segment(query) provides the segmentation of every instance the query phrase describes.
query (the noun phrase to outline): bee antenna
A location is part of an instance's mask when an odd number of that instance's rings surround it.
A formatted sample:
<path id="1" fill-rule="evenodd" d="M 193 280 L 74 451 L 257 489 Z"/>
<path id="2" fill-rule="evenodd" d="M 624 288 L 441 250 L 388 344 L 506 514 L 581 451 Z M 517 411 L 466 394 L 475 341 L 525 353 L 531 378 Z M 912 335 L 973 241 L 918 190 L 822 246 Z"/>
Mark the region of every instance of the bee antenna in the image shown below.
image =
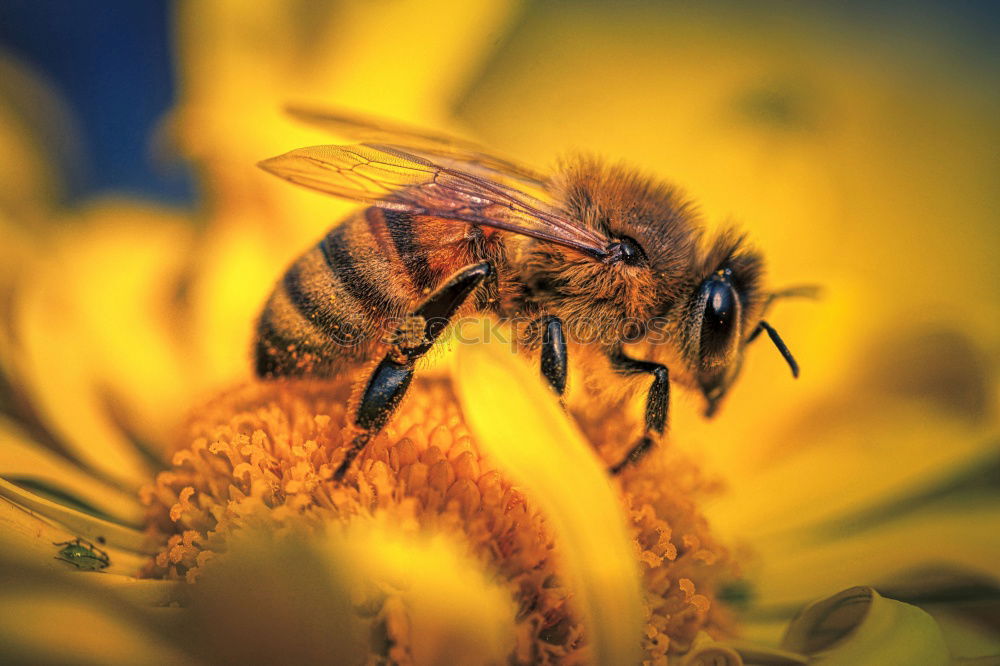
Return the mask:
<path id="1" fill-rule="evenodd" d="M 761 330 L 765 331 L 773 343 L 789 366 L 794 378 L 797 378 L 799 374 L 799 366 L 776 330 L 769 324 L 765 321 L 761 320 L 757 328 L 747 341 L 748 343 L 753 341 L 759 334 Z"/>

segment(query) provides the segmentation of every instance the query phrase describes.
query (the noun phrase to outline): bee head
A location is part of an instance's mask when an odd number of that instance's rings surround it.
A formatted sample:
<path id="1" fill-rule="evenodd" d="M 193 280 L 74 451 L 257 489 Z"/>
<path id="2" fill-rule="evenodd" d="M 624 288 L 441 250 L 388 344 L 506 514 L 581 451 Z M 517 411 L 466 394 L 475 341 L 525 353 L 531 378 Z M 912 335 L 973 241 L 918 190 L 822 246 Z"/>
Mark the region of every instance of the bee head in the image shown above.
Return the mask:
<path id="1" fill-rule="evenodd" d="M 773 296 L 762 293 L 763 258 L 756 252 L 746 248 L 744 239 L 731 231 L 725 231 L 714 240 L 699 261 L 695 271 L 696 281 L 688 301 L 684 329 L 681 334 L 693 377 L 706 402 L 705 416 L 712 417 L 740 372 L 746 345 L 753 341 L 762 330 L 766 332 L 789 364 L 794 376 L 798 375 L 798 367 L 775 330 L 761 318 Z"/>
<path id="2" fill-rule="evenodd" d="M 746 298 L 741 296 L 733 282 L 733 270 L 729 267 L 723 267 L 702 281 L 694 295 L 691 305 L 688 336 L 694 347 L 695 375 L 698 385 L 706 401 L 706 416 L 712 417 L 720 402 L 738 375 L 742 362 L 741 339 L 745 321 L 744 313 Z"/>

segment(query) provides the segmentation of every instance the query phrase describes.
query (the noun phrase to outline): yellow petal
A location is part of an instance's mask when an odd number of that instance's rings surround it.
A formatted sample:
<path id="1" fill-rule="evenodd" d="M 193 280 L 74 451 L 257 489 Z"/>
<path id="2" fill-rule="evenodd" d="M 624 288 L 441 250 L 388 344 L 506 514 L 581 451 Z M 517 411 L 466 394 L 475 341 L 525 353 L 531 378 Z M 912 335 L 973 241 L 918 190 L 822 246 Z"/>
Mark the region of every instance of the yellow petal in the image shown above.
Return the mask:
<path id="1" fill-rule="evenodd" d="M 559 558 L 569 575 L 578 610 L 583 615 L 594 663 L 633 663 L 639 659 L 643 617 L 643 603 L 633 543 L 627 531 L 619 502 L 607 473 L 590 446 L 561 409 L 554 395 L 524 363 L 499 342 L 462 346 L 458 351 L 455 375 L 463 411 L 482 448 L 540 508 L 555 532 Z"/>
<path id="2" fill-rule="evenodd" d="M 5 542 L 0 547 L 0 663 L 62 663 L 141 664 L 145 663 L 184 664 L 192 662 L 175 646 L 169 646 L 162 639 L 164 627 L 152 606 L 174 603 L 184 598 L 177 586 L 164 581 L 142 581 L 115 574 L 86 572 L 64 565 L 53 569 L 51 556 L 37 557 L 9 548 Z M 0 497 L 0 541 L 4 541 L 12 524 L 8 521 L 10 504 Z M 25 513 L 35 524 L 39 537 L 48 537 L 51 527 L 33 515 Z M 16 529 L 26 527 L 29 521 L 20 521 Z"/>
<path id="3" fill-rule="evenodd" d="M 335 563 L 354 580 L 380 585 L 381 594 L 395 594 L 400 599 L 408 626 L 409 643 L 414 661 L 419 664 L 492 664 L 506 662 L 514 647 L 515 608 L 506 586 L 492 583 L 480 564 L 462 552 L 462 545 L 442 535 L 402 536 L 397 527 L 353 525 L 346 535 L 331 540 Z"/>
<path id="4" fill-rule="evenodd" d="M 144 517 L 144 511 L 134 494 L 124 492 L 85 473 L 81 468 L 34 442 L 14 424 L 0 416 L 0 477 L 22 485 L 26 482 L 40 484 L 66 494 L 78 503 L 86 503 L 90 513 L 99 513 L 116 521 L 134 525 L 141 525 Z"/>
<path id="5" fill-rule="evenodd" d="M 227 544 L 227 552 L 211 559 L 192 589 L 191 614 L 181 626 L 185 642 L 199 647 L 211 663 L 363 664 L 369 637 L 352 609 L 352 582 L 328 551 L 319 546 L 316 539 L 288 530 L 280 534 L 270 529 L 251 529 L 238 532 Z"/>
<path id="6" fill-rule="evenodd" d="M 150 467 L 133 438 L 161 442 L 187 407 L 190 397 L 184 377 L 191 369 L 180 350 L 174 300 L 189 238 L 178 218 L 132 203 L 106 202 L 94 206 L 46 247 L 18 295 L 16 317 L 18 352 L 14 358 L 20 387 L 50 429 L 76 458 L 103 476 L 127 487 L 136 487 L 150 478 Z"/>
<path id="7" fill-rule="evenodd" d="M 116 597 L 136 606 L 161 608 L 168 607 L 178 607 L 189 603 L 189 589 L 187 584 L 180 581 L 145 579 L 132 576 L 112 573 L 109 568 L 103 575 L 91 577 L 88 582 L 105 590 Z"/>
<path id="8" fill-rule="evenodd" d="M 1000 559 L 1000 540 L 988 526 L 1000 523 L 1000 505 L 996 500 L 964 501 L 956 507 L 933 507 L 849 537 L 812 544 L 808 547 L 794 548 L 787 542 L 770 545 L 766 542 L 759 544 L 754 566 L 748 568 L 748 576 L 754 583 L 758 603 L 770 607 L 799 603 L 806 598 L 819 595 L 830 589 L 857 583 L 878 584 L 891 576 L 934 566 L 955 568 L 996 580 L 996 564 Z"/>
<path id="9" fill-rule="evenodd" d="M 977 659 L 982 659 L 981 664 L 989 664 L 991 656 L 994 664 L 1000 661 L 1000 634 L 977 617 L 974 605 L 968 614 L 964 614 L 961 606 L 949 609 L 949 604 L 945 603 L 940 605 L 926 608 L 940 627 L 955 662 L 960 664 L 967 660 L 975 665 Z"/>
<path id="10" fill-rule="evenodd" d="M 906 664 L 916 666 L 945 666 L 951 662 L 944 638 L 938 626 L 930 615 L 914 606 L 882 597 L 873 588 L 855 587 L 814 603 L 802 611 L 792 622 L 782 642 L 784 648 L 810 656 L 813 664 L 828 666 L 854 666 L 860 664 Z"/>
<path id="11" fill-rule="evenodd" d="M 252 6 L 230 0 L 184 2 L 177 13 L 181 78 L 177 125 L 186 151 L 207 168 L 213 223 L 231 223 L 245 230 L 256 227 L 268 231 L 274 265 L 259 267 L 266 273 L 279 270 L 289 256 L 277 257 L 274 250 L 300 251 L 337 218 L 323 214 L 347 209 L 328 198 L 304 193 L 262 173 L 254 166 L 260 159 L 304 145 L 330 142 L 329 137 L 286 116 L 282 108 L 290 102 L 307 100 L 332 105 L 360 108 L 384 115 L 422 121 L 440 120 L 444 110 L 461 92 L 515 14 L 516 1 L 496 0 L 458 5 L 443 0 L 395 2 L 389 5 L 320 2 L 298 5 L 267 3 Z M 434 48 L 413 48 L 413 34 Z M 246 214 L 227 219 L 237 210 Z"/>
<path id="12" fill-rule="evenodd" d="M 23 589 L 12 585 L 8 578 L 0 592 L 0 661 L 7 663 L 69 663 L 127 665 L 191 664 L 196 663 L 176 647 L 169 644 L 140 623 L 127 607 L 84 594 L 55 587 Z"/>
<path id="13" fill-rule="evenodd" d="M 439 534 L 407 534 L 397 523 L 359 518 L 348 526 L 326 524 L 326 534 L 290 525 L 280 533 L 252 528 L 235 535 L 224 553 L 209 560 L 191 591 L 196 622 L 192 628 L 218 660 L 233 663 L 255 656 L 264 662 L 272 659 L 287 663 L 359 663 L 365 651 L 397 661 L 410 660 L 418 664 L 494 664 L 506 662 L 513 648 L 516 607 L 505 583 L 496 584 L 465 551 L 466 545 Z M 393 652 L 399 645 L 406 645 L 406 654 Z M 248 588 L 247 579 L 261 581 Z"/>
<path id="14" fill-rule="evenodd" d="M 182 107 L 198 115 L 188 118 L 186 130 L 202 140 L 188 144 L 204 156 L 206 142 L 217 147 L 207 152 L 225 160 L 233 157 L 232 151 L 217 150 L 222 144 L 240 152 L 274 139 L 276 130 L 288 133 L 291 124 L 279 120 L 283 104 L 304 97 L 332 99 L 335 103 L 406 116 L 408 112 L 446 109 L 452 103 L 515 14 L 516 2 L 497 0 L 459 5 L 442 0 L 397 2 L 387 6 L 315 2 L 305 6 L 278 4 L 247 5 L 230 0 L 183 3 L 178 14 L 182 80 Z M 417 34 L 434 48 L 415 48 L 413 36 Z M 244 162 L 252 165 L 259 157 Z"/>
<path id="15" fill-rule="evenodd" d="M 734 538 L 768 541 L 783 533 L 801 534 L 804 529 L 818 530 L 847 516 L 859 515 L 919 493 L 966 469 L 978 460 L 989 440 L 988 431 L 930 413 L 918 403 L 884 404 L 876 418 L 857 417 L 857 422 L 831 426 L 807 435 L 811 440 L 802 443 L 797 452 L 732 481 L 730 492 L 707 508 L 716 529 Z"/>
<path id="16" fill-rule="evenodd" d="M 88 514 L 39 496 L 0 478 L 0 508 L 6 528 L 0 535 L 9 549 L 31 553 L 40 559 L 54 558 L 58 550 L 52 544 L 80 537 L 106 550 L 113 555 L 112 565 L 108 570 L 133 575 L 146 561 L 145 555 L 154 554 L 142 532 Z"/>

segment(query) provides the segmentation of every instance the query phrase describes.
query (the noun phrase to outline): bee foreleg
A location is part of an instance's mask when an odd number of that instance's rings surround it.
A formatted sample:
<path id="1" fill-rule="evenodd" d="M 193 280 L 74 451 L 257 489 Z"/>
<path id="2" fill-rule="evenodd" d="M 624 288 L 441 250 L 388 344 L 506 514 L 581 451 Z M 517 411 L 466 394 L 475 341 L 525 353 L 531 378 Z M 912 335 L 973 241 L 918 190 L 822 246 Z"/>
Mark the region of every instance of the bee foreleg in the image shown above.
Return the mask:
<path id="1" fill-rule="evenodd" d="M 647 373 L 653 375 L 653 381 L 647 394 L 645 414 L 645 433 L 620 462 L 610 468 L 611 474 L 618 474 L 626 467 L 639 461 L 652 447 L 662 435 L 667 425 L 669 401 L 669 374 L 666 366 L 653 362 L 631 359 L 619 351 L 611 359 L 614 369 L 621 374 L 628 375 L 639 373 Z"/>
<path id="2" fill-rule="evenodd" d="M 455 313 L 467 300 L 472 293 L 494 270 L 488 261 L 467 267 L 454 276 L 432 294 L 405 319 L 393 337 L 394 345 L 370 375 L 354 416 L 354 425 L 362 430 L 353 440 L 334 476 L 338 480 L 342 479 L 358 454 L 385 425 L 400 403 L 412 379 L 416 362 L 427 353 L 450 322 Z M 414 322 L 422 322 L 424 335 L 415 335 L 411 329 Z"/>
<path id="3" fill-rule="evenodd" d="M 544 315 L 538 319 L 538 325 L 542 332 L 542 343 L 540 369 L 542 374 L 556 393 L 561 396 L 565 392 L 567 377 L 567 347 L 561 319 L 553 315 Z"/>

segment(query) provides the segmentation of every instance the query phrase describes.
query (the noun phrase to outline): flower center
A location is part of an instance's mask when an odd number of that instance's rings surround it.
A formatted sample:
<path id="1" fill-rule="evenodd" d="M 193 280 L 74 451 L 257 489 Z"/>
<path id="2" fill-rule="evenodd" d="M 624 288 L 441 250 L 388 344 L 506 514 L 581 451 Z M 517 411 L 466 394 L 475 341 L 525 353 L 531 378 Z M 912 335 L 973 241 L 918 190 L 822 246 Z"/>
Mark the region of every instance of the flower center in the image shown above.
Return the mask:
<path id="1" fill-rule="evenodd" d="M 192 420 L 169 469 L 140 491 L 148 510 L 147 530 L 164 545 L 142 573 L 149 577 L 196 581 L 215 556 L 226 552 L 231 537 L 246 526 L 280 529 L 304 523 L 319 533 L 327 527 L 378 517 L 408 533 L 444 533 L 467 545 L 469 554 L 508 589 L 515 604 L 519 658 L 560 658 L 580 649 L 585 642 L 573 613 L 571 593 L 561 583 L 557 551 L 543 517 L 531 506 L 530 489 L 518 490 L 479 451 L 447 379 L 418 379 L 390 425 L 366 447 L 344 484 L 332 480 L 346 443 L 342 431 L 351 387 L 344 383 L 250 383 L 205 405 Z M 649 610 L 645 646 L 651 658 L 686 649 L 700 630 L 722 633 L 729 622 L 713 598 L 718 580 L 733 571 L 728 553 L 713 540 L 693 500 L 706 486 L 695 465 L 669 455 L 656 456 L 621 477 L 621 498 L 635 536 Z M 610 435 L 587 423 L 601 423 L 599 413 L 580 424 L 598 445 Z M 390 642 L 396 650 L 405 648 L 405 636 L 394 636 Z M 386 613 L 403 612 L 398 604 L 386 604 Z M 399 626 L 386 618 L 385 627 Z"/>

